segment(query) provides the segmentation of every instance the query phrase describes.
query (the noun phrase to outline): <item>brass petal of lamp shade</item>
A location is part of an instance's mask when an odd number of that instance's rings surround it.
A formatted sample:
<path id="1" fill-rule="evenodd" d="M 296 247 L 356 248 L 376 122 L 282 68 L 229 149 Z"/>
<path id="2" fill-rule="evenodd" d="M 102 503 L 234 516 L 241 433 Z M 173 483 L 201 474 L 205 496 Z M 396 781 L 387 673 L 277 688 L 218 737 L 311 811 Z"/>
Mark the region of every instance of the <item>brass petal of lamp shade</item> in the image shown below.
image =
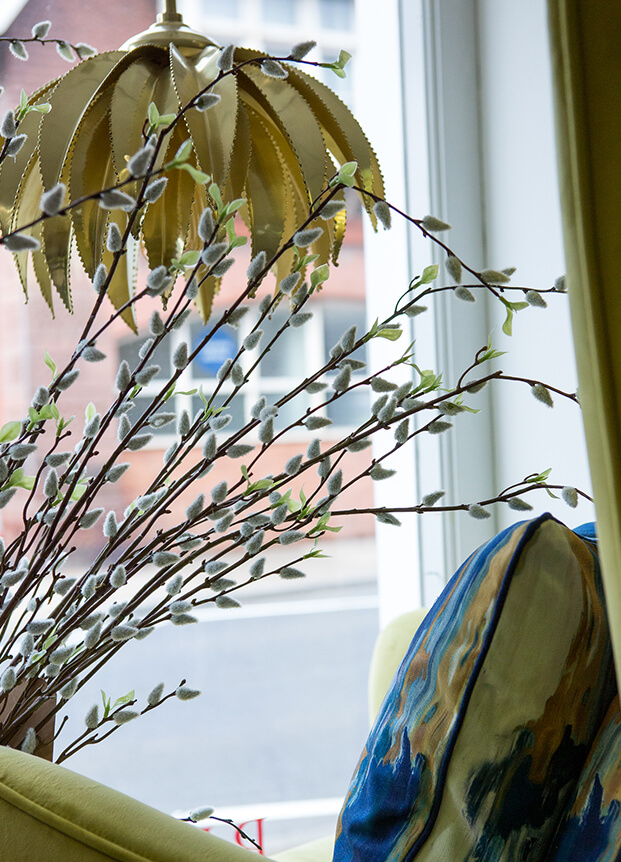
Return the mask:
<path id="1" fill-rule="evenodd" d="M 270 78 L 259 69 L 264 53 L 237 47 L 233 62 L 245 64 L 211 87 L 222 100 L 207 111 L 188 110 L 162 147 L 156 167 L 161 167 L 189 137 L 194 145 L 190 163 L 212 177 L 221 189 L 225 201 L 243 197 L 247 201 L 240 211 L 251 237 L 253 255 L 263 249 L 270 259 L 307 216 L 309 205 L 344 161 L 358 162 L 357 184 L 383 197 L 383 182 L 376 156 L 351 112 L 329 88 L 294 66 L 287 66 L 287 79 Z M 143 131 L 149 105 L 153 101 L 161 114 L 174 114 L 217 78 L 220 47 L 185 27 L 172 7 L 151 27 L 118 50 L 86 59 L 64 76 L 44 86 L 33 98 L 51 103 L 49 114 L 28 113 L 19 127 L 29 138 L 15 160 L 6 160 L 0 171 L 0 226 L 3 235 L 38 217 L 41 194 L 59 182 L 65 183 L 73 200 L 116 184 L 125 169 L 127 159 L 144 144 Z M 93 199 L 72 210 L 70 215 L 49 218 L 29 231 L 41 242 L 41 249 L 32 253 L 34 274 L 51 309 L 54 288 L 70 310 L 69 259 L 74 237 L 84 270 L 92 278 L 99 263 L 112 260 L 104 242 L 109 221 L 114 220 L 123 231 L 127 217 L 120 209 L 108 213 Z M 198 185 L 185 170 L 170 170 L 164 195 L 144 208 L 135 224 L 134 237 L 142 243 L 150 266 L 168 265 L 187 248 L 201 248 L 196 228 L 202 211 L 210 202 L 206 186 Z M 345 211 L 323 225 L 324 233 L 312 248 L 320 264 L 337 259 L 345 229 Z M 117 269 L 108 294 L 117 309 L 132 296 L 136 269 L 129 260 Z M 210 278 L 203 283 L 197 302 L 206 320 L 218 282 Z M 27 251 L 15 255 L 23 290 L 27 292 Z M 288 250 L 278 264 L 280 276 L 289 271 L 293 254 Z M 375 224 L 371 200 L 365 198 L 364 205 Z M 126 323 L 135 328 L 132 311 L 124 312 Z"/>

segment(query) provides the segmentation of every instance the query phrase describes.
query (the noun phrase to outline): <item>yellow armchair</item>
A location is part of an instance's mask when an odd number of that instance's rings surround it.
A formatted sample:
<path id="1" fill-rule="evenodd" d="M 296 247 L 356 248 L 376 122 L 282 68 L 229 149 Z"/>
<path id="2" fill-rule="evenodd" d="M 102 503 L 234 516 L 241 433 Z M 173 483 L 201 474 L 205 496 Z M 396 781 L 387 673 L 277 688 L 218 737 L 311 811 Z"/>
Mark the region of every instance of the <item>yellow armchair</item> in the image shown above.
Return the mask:
<path id="1" fill-rule="evenodd" d="M 258 857 L 248 851 L 217 838 L 87 778 L 57 765 L 3 746 L 0 750 L 0 858 L 5 862 L 98 862 L 114 860 L 121 862 L 240 862 Z"/>
<path id="2" fill-rule="evenodd" d="M 63 767 L 9 748 L 0 747 L 0 861 L 5 862 L 100 862 L 105 859 L 126 862 L 238 862 L 257 858 L 257 854 L 215 837 L 118 792 Z M 418 610 L 394 620 L 378 637 L 372 660 L 369 681 L 369 698 L 372 719 L 379 707 L 392 678 L 425 612 Z M 329 862 L 332 856 L 334 836 L 329 836 L 274 856 L 272 862 Z"/>

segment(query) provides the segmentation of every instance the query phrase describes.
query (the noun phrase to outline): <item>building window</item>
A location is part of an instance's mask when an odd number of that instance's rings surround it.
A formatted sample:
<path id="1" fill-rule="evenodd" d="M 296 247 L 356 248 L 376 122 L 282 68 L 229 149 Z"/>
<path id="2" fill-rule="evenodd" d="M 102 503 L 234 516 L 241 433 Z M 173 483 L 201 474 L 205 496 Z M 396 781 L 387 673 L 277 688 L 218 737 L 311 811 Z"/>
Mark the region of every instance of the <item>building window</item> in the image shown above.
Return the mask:
<path id="1" fill-rule="evenodd" d="M 320 21 L 322 28 L 333 30 L 353 30 L 354 26 L 354 0 L 319 0 Z"/>
<path id="2" fill-rule="evenodd" d="M 262 8 L 264 20 L 268 23 L 285 24 L 296 24 L 298 21 L 298 4 L 297 0 L 262 0 Z"/>
<path id="3" fill-rule="evenodd" d="M 236 18 L 240 13 L 240 0 L 209 0 L 207 7 L 207 11 L 214 16 L 229 18 Z"/>
<path id="4" fill-rule="evenodd" d="M 255 320 L 249 313 L 237 329 L 227 326 L 221 327 L 201 350 L 186 370 L 179 386 L 180 393 L 167 401 L 167 407 L 178 414 L 185 409 L 193 416 L 204 409 L 203 397 L 209 400 L 217 385 L 219 390 L 210 406 L 216 409 L 223 408 L 234 417 L 226 432 L 238 430 L 251 420 L 251 408 L 261 396 L 265 396 L 269 405 L 275 404 L 329 358 L 329 351 L 338 341 L 345 330 L 355 324 L 361 334 L 365 326 L 365 306 L 362 300 L 337 301 L 327 300 L 312 303 L 313 319 L 301 329 L 285 328 L 240 391 L 229 401 L 234 386 L 228 379 L 218 384 L 217 371 L 226 360 L 235 357 L 244 338 L 252 328 Z M 368 418 L 369 398 L 367 387 L 361 387 L 326 407 L 326 415 L 335 423 L 327 430 L 338 429 L 339 435 L 346 429 L 357 427 Z M 160 371 L 135 399 L 134 416 L 138 418 L 171 373 L 170 347 L 158 349 L 152 361 L 160 367 Z M 282 430 L 300 418 L 309 407 L 319 405 L 323 397 L 302 392 L 281 407 L 275 422 L 276 430 Z M 287 310 L 278 309 L 262 323 L 263 336 L 261 346 L 264 350 L 282 328 L 287 318 Z M 181 340 L 186 340 L 193 353 L 211 327 L 205 327 L 200 320 L 195 319 L 175 335 Z M 138 352 L 144 340 L 132 339 L 121 342 L 119 349 L 120 359 L 125 359 L 133 369 L 139 361 Z M 155 430 L 157 447 L 165 445 L 165 439 L 174 431 L 174 424 Z M 242 354 L 241 366 L 250 371 L 257 355 L 254 351 Z M 306 436 L 305 429 L 295 429 L 287 437 Z M 365 361 L 366 349 L 362 347 L 354 356 Z M 363 379 L 364 373 L 360 371 L 353 374 L 352 381 Z"/>

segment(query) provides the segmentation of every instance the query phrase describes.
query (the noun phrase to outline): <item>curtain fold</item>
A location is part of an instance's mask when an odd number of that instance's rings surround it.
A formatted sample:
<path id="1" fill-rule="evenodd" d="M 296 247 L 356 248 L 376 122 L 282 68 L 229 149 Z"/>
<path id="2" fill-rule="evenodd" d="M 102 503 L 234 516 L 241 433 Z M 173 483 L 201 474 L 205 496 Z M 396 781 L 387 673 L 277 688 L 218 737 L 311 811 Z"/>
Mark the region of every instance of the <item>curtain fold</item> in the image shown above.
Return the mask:
<path id="1" fill-rule="evenodd" d="M 618 680 L 621 676 L 621 4 L 610 0 L 548 0 L 564 239 L 567 264 L 567 278 L 579 380 L 579 394 L 583 412 L 590 466 L 592 475 L 605 588 Z"/>

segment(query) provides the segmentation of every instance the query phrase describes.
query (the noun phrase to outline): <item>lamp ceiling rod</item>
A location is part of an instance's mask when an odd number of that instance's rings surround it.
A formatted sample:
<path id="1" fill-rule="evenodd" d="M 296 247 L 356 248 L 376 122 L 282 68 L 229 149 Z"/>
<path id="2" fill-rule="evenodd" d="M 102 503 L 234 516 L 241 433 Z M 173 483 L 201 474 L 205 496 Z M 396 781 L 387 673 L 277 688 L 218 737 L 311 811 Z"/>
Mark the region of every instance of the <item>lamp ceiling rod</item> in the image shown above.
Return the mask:
<path id="1" fill-rule="evenodd" d="M 176 0 L 165 0 L 165 9 L 162 15 L 158 16 L 158 20 L 165 22 L 178 22 L 182 21 L 182 16 L 177 11 L 176 4 Z"/>

